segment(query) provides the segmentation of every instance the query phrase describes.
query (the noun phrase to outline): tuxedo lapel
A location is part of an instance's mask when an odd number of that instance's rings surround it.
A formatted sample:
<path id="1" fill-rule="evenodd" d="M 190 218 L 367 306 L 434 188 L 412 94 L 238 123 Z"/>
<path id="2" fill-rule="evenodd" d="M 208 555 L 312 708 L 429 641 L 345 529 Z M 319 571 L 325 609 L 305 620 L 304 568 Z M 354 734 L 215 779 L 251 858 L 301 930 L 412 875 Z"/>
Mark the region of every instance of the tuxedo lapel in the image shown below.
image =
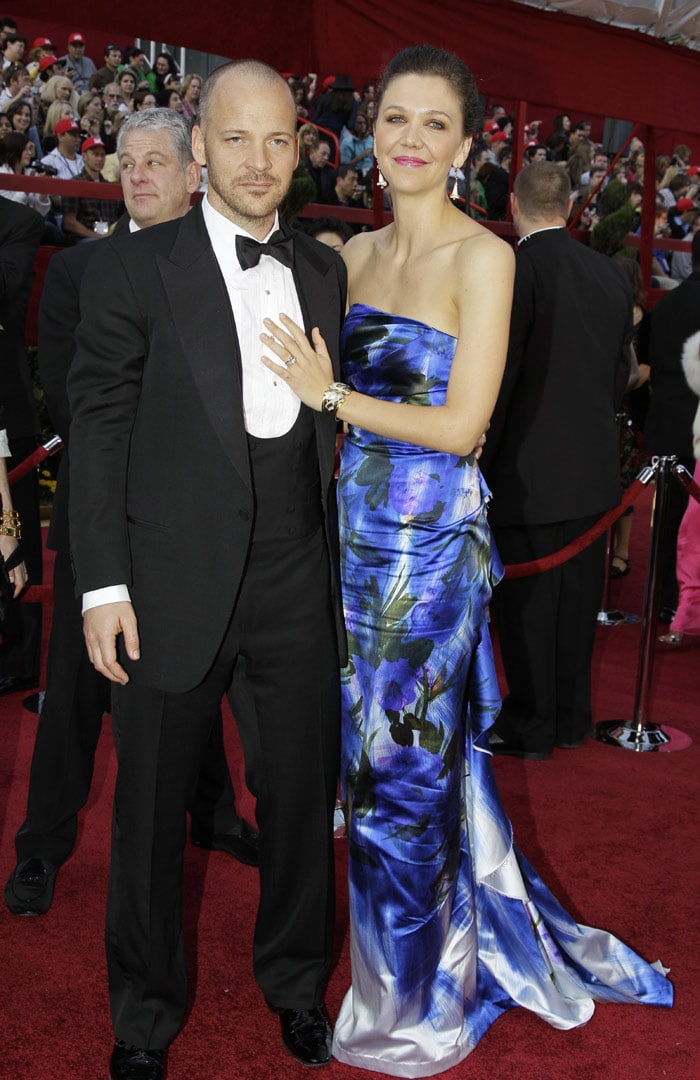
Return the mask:
<path id="1" fill-rule="evenodd" d="M 251 488 L 248 458 L 248 449 L 243 417 L 240 349 L 227 291 L 205 227 L 200 207 L 196 207 L 184 217 L 169 259 L 158 257 L 158 266 L 170 304 L 173 322 L 204 407 L 227 455 L 247 487 Z"/>

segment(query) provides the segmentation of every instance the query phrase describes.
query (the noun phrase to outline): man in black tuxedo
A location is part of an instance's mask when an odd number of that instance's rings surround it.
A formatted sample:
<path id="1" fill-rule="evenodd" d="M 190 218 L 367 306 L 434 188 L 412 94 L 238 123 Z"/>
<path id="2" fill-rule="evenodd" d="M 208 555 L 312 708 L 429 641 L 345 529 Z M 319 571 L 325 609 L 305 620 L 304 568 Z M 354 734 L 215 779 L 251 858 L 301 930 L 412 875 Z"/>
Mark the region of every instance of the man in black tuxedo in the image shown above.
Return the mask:
<path id="1" fill-rule="evenodd" d="M 53 616 L 47 661 L 47 683 L 32 758 L 26 817 L 14 840 L 18 862 L 5 888 L 8 909 L 16 915 L 44 915 L 51 906 L 57 870 L 74 849 L 78 815 L 90 792 L 95 752 L 104 713 L 109 707 L 109 682 L 90 665 L 84 643 L 80 602 L 75 598 L 70 552 L 68 514 L 70 412 L 66 384 L 75 349 L 75 331 L 80 320 L 79 289 L 97 245 L 91 243 L 61 252 L 52 258 L 46 274 L 39 317 L 39 368 L 48 409 L 64 445 L 47 544 L 55 551 Z M 200 171 L 192 157 L 189 124 L 172 110 L 162 109 L 133 114 L 121 127 L 118 152 L 128 215 L 119 220 L 116 233 L 126 233 L 183 216 L 189 210 L 190 196 L 199 184 Z M 235 798 L 224 752 L 220 709 L 190 805 L 193 843 L 223 851 L 248 864 L 257 864 L 257 833 L 236 814 Z"/>
<path id="2" fill-rule="evenodd" d="M 676 288 L 665 293 L 654 308 L 651 322 L 650 371 L 651 399 L 644 430 L 644 445 L 653 455 L 676 456 L 692 475 L 695 465 L 692 430 L 698 399 L 688 385 L 681 363 L 682 347 L 688 338 L 700 329 L 700 232 L 696 232 L 692 241 L 692 274 Z M 678 531 L 688 502 L 688 494 L 684 487 L 675 482 L 670 485 L 668 511 L 661 569 L 661 620 L 670 624 L 677 606 L 678 588 L 676 573 L 676 551 Z"/>
<path id="3" fill-rule="evenodd" d="M 40 429 L 34 398 L 32 379 L 25 348 L 25 325 L 34 274 L 33 266 L 43 230 L 43 220 L 36 211 L 0 196 L 0 401 L 3 405 L 11 458 L 7 462 L 8 471 L 34 452 L 37 446 Z M 0 695 L 37 686 L 39 676 L 42 620 L 40 603 L 25 603 L 17 600 L 10 603 L 0 626 Z M 12 487 L 13 508 L 20 514 L 24 560 L 31 584 L 41 584 L 43 572 L 37 474 L 35 468 Z"/>
<path id="4" fill-rule="evenodd" d="M 338 642 L 343 640 L 336 567 L 338 556 L 333 477 L 336 424 L 333 413 L 311 411 L 261 362 L 263 318 L 285 312 L 337 343 L 345 304 L 345 268 L 336 254 L 308 237 L 278 229 L 277 211 L 298 160 L 295 105 L 287 84 L 272 68 L 254 61 L 235 61 L 216 70 L 204 86 L 193 144 L 196 160 L 208 167 L 209 191 L 202 204 L 181 220 L 101 246 L 83 283 L 76 358 L 71 373 L 71 538 L 89 655 L 97 669 L 114 681 L 113 718 L 118 757 L 107 931 L 110 992 L 116 1039 L 110 1066 L 112 1080 L 164 1076 L 166 1049 L 184 1021 L 187 987 L 181 926 L 181 879 L 185 810 L 216 702 L 227 692 L 243 743 L 249 787 L 257 798 L 261 892 L 254 944 L 254 972 L 269 1006 L 280 1015 L 284 1045 L 305 1065 L 330 1061 L 330 1027 L 322 1002 L 332 956 L 334 913 L 332 818 L 338 762 Z"/>
<path id="5" fill-rule="evenodd" d="M 481 465 L 494 497 L 489 517 L 504 564 L 527 561 L 553 553 L 584 532 L 604 512 L 617 504 L 620 496 L 619 459 L 615 414 L 628 380 L 632 313 L 631 289 L 620 266 L 571 238 L 565 228 L 570 206 L 570 187 L 567 175 L 556 163 L 534 163 L 516 177 L 512 198 L 513 219 L 519 238 L 508 360 Z M 495 730 L 494 751 L 532 759 L 548 759 L 554 747 L 578 748 L 591 730 L 590 665 L 603 577 L 605 541 L 603 537 L 558 568 L 527 577 L 503 581 L 494 592 L 494 608 L 509 691 Z"/>

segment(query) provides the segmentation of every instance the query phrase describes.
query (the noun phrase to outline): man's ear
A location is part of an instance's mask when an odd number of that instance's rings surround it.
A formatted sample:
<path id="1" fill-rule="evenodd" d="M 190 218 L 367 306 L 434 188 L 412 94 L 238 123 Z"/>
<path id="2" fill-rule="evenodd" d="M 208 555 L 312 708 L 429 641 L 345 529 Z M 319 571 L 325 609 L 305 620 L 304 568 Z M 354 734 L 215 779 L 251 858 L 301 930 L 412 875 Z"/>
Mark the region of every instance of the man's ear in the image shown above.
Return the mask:
<path id="1" fill-rule="evenodd" d="M 192 151 L 195 162 L 202 166 L 206 165 L 206 159 L 203 134 L 201 129 L 198 125 L 194 125 L 192 133 Z"/>
<path id="2" fill-rule="evenodd" d="M 192 161 L 187 165 L 185 171 L 187 193 L 191 195 L 198 189 L 201 179 L 201 166 L 198 162 Z"/>

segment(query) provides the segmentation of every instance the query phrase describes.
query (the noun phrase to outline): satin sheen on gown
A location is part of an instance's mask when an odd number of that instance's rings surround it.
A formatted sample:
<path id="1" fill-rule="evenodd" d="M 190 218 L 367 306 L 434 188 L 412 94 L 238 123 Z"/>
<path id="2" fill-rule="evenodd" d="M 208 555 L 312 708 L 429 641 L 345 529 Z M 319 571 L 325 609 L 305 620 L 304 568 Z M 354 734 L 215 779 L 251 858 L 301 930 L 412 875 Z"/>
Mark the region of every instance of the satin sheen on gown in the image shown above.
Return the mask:
<path id="1" fill-rule="evenodd" d="M 503 571 L 491 543 L 485 512 L 488 492 L 473 460 L 400 443 L 352 427 L 343 446 L 339 486 L 343 594 L 351 660 L 343 673 L 342 785 L 348 813 L 352 983 L 336 1023 L 333 1053 L 341 1062 L 394 1076 L 423 1077 L 442 1072 L 464 1059 L 497 1016 L 516 1005 L 528 1007 L 558 1029 L 582 1025 L 592 1016 L 595 1000 L 672 1005 L 672 986 L 663 974 L 606 932 L 574 923 L 515 846 L 495 783 L 487 734 L 499 711 L 500 701 L 486 616 L 491 587 Z M 343 378 L 357 390 L 385 400 L 442 405 L 456 342 L 452 336 L 414 320 L 353 304 L 343 331 Z"/>

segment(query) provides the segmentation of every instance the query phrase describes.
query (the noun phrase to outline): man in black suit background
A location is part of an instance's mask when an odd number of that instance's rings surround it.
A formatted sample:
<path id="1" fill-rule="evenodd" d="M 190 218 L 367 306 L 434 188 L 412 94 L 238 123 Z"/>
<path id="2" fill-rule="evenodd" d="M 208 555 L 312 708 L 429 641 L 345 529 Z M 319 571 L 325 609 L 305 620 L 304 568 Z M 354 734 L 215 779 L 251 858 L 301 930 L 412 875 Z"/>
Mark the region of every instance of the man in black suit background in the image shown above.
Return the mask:
<path id="1" fill-rule="evenodd" d="M 330 1027 L 322 1002 L 332 956 L 334 913 L 332 817 L 336 786 L 338 742 L 338 642 L 343 641 L 336 566 L 338 557 L 333 481 L 335 426 L 334 411 L 312 412 L 261 362 L 263 318 L 285 312 L 337 343 L 345 304 L 345 272 L 338 255 L 307 237 L 278 229 L 277 212 L 298 161 L 295 105 L 287 83 L 270 67 L 250 60 L 219 67 L 204 85 L 193 145 L 196 159 L 208 167 L 209 191 L 202 205 L 180 220 L 101 246 L 83 283 L 77 353 L 68 383 L 72 412 L 71 537 L 89 655 L 97 669 L 114 681 L 113 716 L 118 758 L 107 933 L 111 1002 L 116 1038 L 110 1065 L 112 1080 L 164 1076 L 166 1050 L 185 1016 L 187 987 L 181 926 L 181 878 L 185 809 L 209 730 L 212 706 L 227 691 L 242 738 L 249 786 L 257 798 L 261 892 L 254 944 L 254 972 L 269 1006 L 280 1015 L 284 1045 L 305 1065 L 330 1061 Z"/>
<path id="2" fill-rule="evenodd" d="M 695 232 L 691 246 L 692 274 L 676 288 L 664 294 L 654 308 L 651 321 L 650 362 L 651 399 L 644 430 L 644 445 L 651 453 L 662 456 L 676 456 L 692 475 L 695 464 L 692 433 L 693 421 L 697 407 L 697 398 L 687 383 L 681 363 L 683 345 L 688 338 L 700 329 L 700 232 Z M 661 571 L 661 621 L 670 623 L 677 607 L 678 589 L 676 574 L 676 552 L 678 531 L 688 502 L 688 493 L 681 484 L 674 482 L 669 487 L 668 513 L 663 548 Z"/>
<path id="3" fill-rule="evenodd" d="M 512 197 L 513 219 L 519 238 L 507 368 L 480 466 L 494 495 L 489 517 L 504 564 L 527 561 L 553 553 L 584 532 L 604 512 L 618 503 L 620 490 L 616 410 L 628 381 L 633 298 L 625 274 L 614 262 L 572 239 L 565 228 L 570 208 L 570 182 L 558 165 L 545 162 L 531 164 L 516 177 Z M 531 759 L 548 759 L 554 747 L 578 748 L 591 729 L 590 666 L 603 577 L 605 541 L 603 537 L 561 566 L 532 576 L 503 581 L 495 591 L 493 604 L 509 691 L 495 729 L 494 751 Z"/>
<path id="4" fill-rule="evenodd" d="M 34 273 L 33 266 L 43 230 L 42 218 L 36 211 L 0 197 L 0 402 L 3 406 L 10 453 L 7 465 L 9 471 L 35 451 L 39 440 L 40 426 L 34 400 L 32 378 L 25 347 L 25 326 Z M 10 603 L 0 626 L 0 696 L 36 686 L 39 678 L 42 618 L 41 603 L 25 603 L 18 600 Z M 23 557 L 31 584 L 42 583 L 43 570 L 37 472 L 33 469 L 13 486 L 13 504 L 21 519 Z"/>
<path id="5" fill-rule="evenodd" d="M 6 885 L 5 898 L 10 912 L 20 915 L 42 915 L 50 909 L 58 867 L 69 857 L 76 841 L 78 811 L 85 805 L 91 785 L 95 751 L 104 713 L 109 710 L 109 682 L 90 665 L 84 643 L 80 602 L 75 598 L 68 524 L 70 413 L 66 384 L 75 349 L 75 332 L 80 320 L 79 293 L 81 282 L 97 247 L 90 243 L 56 254 L 48 265 L 39 316 L 39 368 L 47 405 L 55 428 L 64 444 L 47 544 L 55 551 L 53 616 L 47 661 L 47 683 L 32 758 L 26 817 L 14 840 L 18 861 Z M 170 109 L 132 114 L 121 128 L 118 149 L 123 190 L 128 214 L 117 225 L 116 234 L 131 232 L 183 216 L 190 208 L 190 197 L 199 184 L 200 171 L 192 156 L 189 124 Z M 190 805 L 193 843 L 223 851 L 248 864 L 257 864 L 257 833 L 236 814 L 235 798 L 224 752 L 220 709 Z"/>

